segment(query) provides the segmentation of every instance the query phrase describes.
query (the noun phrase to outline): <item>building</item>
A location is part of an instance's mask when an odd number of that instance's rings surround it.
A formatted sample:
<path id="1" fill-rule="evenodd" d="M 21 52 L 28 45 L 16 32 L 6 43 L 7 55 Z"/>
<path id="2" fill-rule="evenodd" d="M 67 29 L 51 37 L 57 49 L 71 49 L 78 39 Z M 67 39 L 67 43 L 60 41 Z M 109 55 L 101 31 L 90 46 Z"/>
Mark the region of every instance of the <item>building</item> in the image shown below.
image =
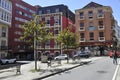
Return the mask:
<path id="1" fill-rule="evenodd" d="M 11 0 L 0 0 L 0 58 L 3 58 L 7 56 L 8 54 L 8 30 L 11 26 L 12 11 L 12 5 Z"/>
<path id="2" fill-rule="evenodd" d="M 76 34 L 79 34 L 79 39 L 76 41 L 80 42 L 80 46 L 108 46 L 112 45 L 112 36 L 111 36 L 113 33 L 113 28 L 114 18 L 112 14 L 112 10 L 110 6 L 104 6 L 100 4 L 98 4 L 94 2 L 91 2 L 84 7 L 80 9 L 75 10 L 75 14 Z"/>
<path id="3" fill-rule="evenodd" d="M 32 18 L 32 15 L 35 14 L 36 14 L 36 7 L 33 6 L 21 0 L 12 0 L 12 7 L 13 5 L 12 10 L 12 24 L 10 28 L 9 29 L 9 54 L 10 52 L 11 56 L 15 57 L 17 56 L 17 58 L 23 59 L 27 59 L 27 58 L 29 59 L 32 55 L 33 57 L 32 52 L 33 54 L 33 49 L 31 48 L 31 44 L 26 43 L 24 40 L 20 40 L 20 36 L 24 35 L 23 34 L 23 31 L 22 26 L 24 23 L 28 23 Z"/>
<path id="4" fill-rule="evenodd" d="M 57 36 L 58 33 L 69 26 L 72 25 L 72 29 L 71 31 L 75 32 L 75 26 L 74 28 L 75 19 L 74 21 L 75 16 L 73 12 L 71 12 L 67 6 L 62 4 L 60 5 L 56 5 L 44 7 L 40 7 L 38 11 L 38 15 L 40 16 L 41 21 L 42 21 L 46 22 L 45 26 L 46 28 L 50 28 L 50 31 L 54 33 L 54 36 Z M 56 56 L 60 54 L 61 52 L 62 54 L 62 49 L 58 43 L 53 39 L 51 40 L 46 42 L 45 45 L 39 45 L 37 46 L 38 54 L 38 55 L 42 55 L 41 54 L 44 49 L 45 46 L 45 52 L 47 53 L 51 53 L 49 54 L 54 55 Z"/>
<path id="5" fill-rule="evenodd" d="M 120 26 L 119 26 L 117 21 L 115 19 L 114 23 L 114 27 L 113 38 L 114 43 L 113 46 L 118 47 L 120 47 Z"/>

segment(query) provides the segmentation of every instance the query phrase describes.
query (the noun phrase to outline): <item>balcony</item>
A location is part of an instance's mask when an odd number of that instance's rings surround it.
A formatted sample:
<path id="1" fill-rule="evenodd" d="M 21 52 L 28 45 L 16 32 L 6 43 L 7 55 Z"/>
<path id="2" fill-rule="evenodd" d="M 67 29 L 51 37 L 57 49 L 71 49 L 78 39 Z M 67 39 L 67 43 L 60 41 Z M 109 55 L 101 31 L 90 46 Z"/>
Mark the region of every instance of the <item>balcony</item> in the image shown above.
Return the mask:
<path id="1" fill-rule="evenodd" d="M 104 26 L 102 25 L 100 26 L 98 26 L 98 30 L 104 30 Z"/>
<path id="2" fill-rule="evenodd" d="M 97 40 L 101 41 L 105 41 L 105 37 L 99 37 L 99 39 Z"/>
<path id="3" fill-rule="evenodd" d="M 103 14 L 99 15 L 97 15 L 98 19 L 104 18 Z"/>
<path id="4" fill-rule="evenodd" d="M 50 49 L 50 46 L 45 46 L 46 49 Z"/>
<path id="5" fill-rule="evenodd" d="M 8 46 L 0 46 L 0 50 L 8 50 Z"/>
<path id="6" fill-rule="evenodd" d="M 80 16 L 80 20 L 84 20 L 84 16 Z"/>
<path id="7" fill-rule="evenodd" d="M 41 49 L 42 47 L 41 46 L 37 46 L 37 49 Z"/>
<path id="8" fill-rule="evenodd" d="M 85 38 L 80 38 L 80 42 L 85 42 Z"/>
<path id="9" fill-rule="evenodd" d="M 45 24 L 45 27 L 50 27 L 50 24 Z"/>
<path id="10" fill-rule="evenodd" d="M 80 31 L 85 31 L 85 27 L 80 27 Z"/>
<path id="11" fill-rule="evenodd" d="M 54 49 L 60 49 L 60 46 L 56 45 L 54 45 Z"/>
<path id="12" fill-rule="evenodd" d="M 91 42 L 94 41 L 94 37 L 90 37 L 90 40 Z"/>

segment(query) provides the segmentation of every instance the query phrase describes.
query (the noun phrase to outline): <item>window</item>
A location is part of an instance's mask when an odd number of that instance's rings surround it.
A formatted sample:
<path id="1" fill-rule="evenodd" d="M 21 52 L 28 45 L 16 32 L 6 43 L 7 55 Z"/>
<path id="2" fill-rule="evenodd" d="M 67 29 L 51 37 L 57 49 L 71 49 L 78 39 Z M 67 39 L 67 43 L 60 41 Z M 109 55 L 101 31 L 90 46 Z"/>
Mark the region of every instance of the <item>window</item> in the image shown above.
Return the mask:
<path id="1" fill-rule="evenodd" d="M 103 17 L 103 11 L 102 10 L 98 10 L 98 17 Z"/>
<path id="2" fill-rule="evenodd" d="M 102 26 L 103 26 L 103 21 L 99 21 L 99 25 Z"/>
<path id="3" fill-rule="evenodd" d="M 80 33 L 80 37 L 83 38 L 84 38 L 84 33 Z"/>
<path id="4" fill-rule="evenodd" d="M 39 11 L 39 14 L 42 14 L 42 11 Z"/>
<path id="5" fill-rule="evenodd" d="M 56 7 L 55 12 L 59 12 L 59 8 L 57 8 Z"/>
<path id="6" fill-rule="evenodd" d="M 54 48 L 59 48 L 59 43 L 55 41 L 54 44 Z"/>
<path id="7" fill-rule="evenodd" d="M 50 13 L 50 10 L 47 10 L 47 13 Z"/>
<path id="8" fill-rule="evenodd" d="M 5 56 L 5 54 L 3 53 L 1 53 L 1 58 L 4 58 Z"/>
<path id="9" fill-rule="evenodd" d="M 1 43 L 1 49 L 3 50 L 7 49 L 6 45 L 6 41 L 4 40 L 2 40 Z"/>
<path id="10" fill-rule="evenodd" d="M 1 46 L 6 46 L 6 41 L 4 40 L 1 41 Z"/>
<path id="11" fill-rule="evenodd" d="M 104 37 L 104 33 L 103 32 L 99 32 L 99 37 Z"/>
<path id="12" fill-rule="evenodd" d="M 2 27 L 2 37 L 6 37 L 6 28 L 4 27 Z"/>
<path id="13" fill-rule="evenodd" d="M 59 24 L 59 19 L 55 19 L 54 24 L 57 25 Z"/>
<path id="14" fill-rule="evenodd" d="M 84 22 L 81 22 L 80 25 L 80 30 L 83 30 L 84 28 Z"/>
<path id="15" fill-rule="evenodd" d="M 34 14 L 35 14 L 35 11 L 32 10 L 22 5 L 18 4 L 16 4 L 17 7 L 21 8 Z"/>
<path id="16" fill-rule="evenodd" d="M 89 19 L 92 19 L 93 17 L 93 12 L 91 11 L 88 12 Z"/>
<path id="17" fill-rule="evenodd" d="M 83 19 L 84 17 L 84 13 L 82 12 L 80 12 L 80 19 Z"/>
<path id="18" fill-rule="evenodd" d="M 93 26 L 93 22 L 89 22 L 89 27 L 92 27 Z"/>
<path id="19" fill-rule="evenodd" d="M 89 33 L 90 41 L 93 41 L 94 39 L 94 33 L 92 32 Z"/>
<path id="20" fill-rule="evenodd" d="M 59 32 L 59 30 L 57 29 L 54 30 L 54 35 L 57 35 Z"/>
<path id="21" fill-rule="evenodd" d="M 36 44 L 39 48 L 41 46 L 41 42 L 39 41 L 38 40 Z"/>
<path id="22" fill-rule="evenodd" d="M 85 41 L 84 34 L 85 33 L 80 33 L 80 41 Z"/>
<path id="23" fill-rule="evenodd" d="M 99 29 L 103 29 L 104 28 L 103 23 L 103 21 L 99 21 L 98 24 L 99 22 Z"/>
<path id="24" fill-rule="evenodd" d="M 105 41 L 104 32 L 99 32 L 99 41 Z"/>
<path id="25" fill-rule="evenodd" d="M 50 40 L 46 41 L 45 45 L 48 46 L 50 46 Z"/>
<path id="26" fill-rule="evenodd" d="M 50 24 L 50 20 L 46 20 L 46 24 Z"/>

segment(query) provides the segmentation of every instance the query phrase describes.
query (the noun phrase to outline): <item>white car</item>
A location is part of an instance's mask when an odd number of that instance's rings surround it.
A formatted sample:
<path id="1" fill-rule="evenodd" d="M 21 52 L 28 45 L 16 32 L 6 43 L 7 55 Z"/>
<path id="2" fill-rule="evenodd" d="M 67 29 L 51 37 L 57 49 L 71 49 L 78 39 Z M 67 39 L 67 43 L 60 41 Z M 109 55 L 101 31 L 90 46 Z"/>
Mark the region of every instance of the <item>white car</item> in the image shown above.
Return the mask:
<path id="1" fill-rule="evenodd" d="M 61 60 L 68 59 L 67 55 L 66 54 L 62 54 L 54 58 L 56 60 Z"/>
<path id="2" fill-rule="evenodd" d="M 1 64 L 5 64 L 12 63 L 16 63 L 16 59 L 14 58 L 12 59 L 0 59 L 1 60 Z"/>

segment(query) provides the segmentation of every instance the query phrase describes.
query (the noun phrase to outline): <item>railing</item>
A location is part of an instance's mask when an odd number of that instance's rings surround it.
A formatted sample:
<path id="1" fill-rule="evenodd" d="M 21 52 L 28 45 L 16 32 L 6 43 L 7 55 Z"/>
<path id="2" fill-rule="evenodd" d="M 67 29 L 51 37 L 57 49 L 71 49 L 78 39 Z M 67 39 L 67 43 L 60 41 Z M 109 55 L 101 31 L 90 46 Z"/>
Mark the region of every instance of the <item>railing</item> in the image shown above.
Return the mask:
<path id="1" fill-rule="evenodd" d="M 80 16 L 80 20 L 84 20 L 84 16 Z"/>
<path id="2" fill-rule="evenodd" d="M 0 50 L 8 50 L 8 46 L 0 46 Z"/>
<path id="3" fill-rule="evenodd" d="M 51 47 L 49 46 L 45 46 L 46 49 L 49 49 Z"/>
<path id="4" fill-rule="evenodd" d="M 80 38 L 80 42 L 85 42 L 85 38 Z"/>
<path id="5" fill-rule="evenodd" d="M 105 41 L 105 37 L 99 37 L 99 39 L 97 40 L 101 41 Z"/>
<path id="6" fill-rule="evenodd" d="M 84 27 L 80 27 L 80 31 L 85 31 L 85 28 Z"/>
<path id="7" fill-rule="evenodd" d="M 56 46 L 58 45 L 54 46 L 54 49 L 59 49 L 60 47 L 61 46 Z"/>
<path id="8" fill-rule="evenodd" d="M 99 31 L 100 30 L 104 30 L 104 26 L 98 26 Z"/>
<path id="9" fill-rule="evenodd" d="M 98 18 L 104 18 L 104 16 L 102 15 L 97 15 Z"/>
<path id="10" fill-rule="evenodd" d="M 90 37 L 90 41 L 94 41 L 94 37 Z"/>

